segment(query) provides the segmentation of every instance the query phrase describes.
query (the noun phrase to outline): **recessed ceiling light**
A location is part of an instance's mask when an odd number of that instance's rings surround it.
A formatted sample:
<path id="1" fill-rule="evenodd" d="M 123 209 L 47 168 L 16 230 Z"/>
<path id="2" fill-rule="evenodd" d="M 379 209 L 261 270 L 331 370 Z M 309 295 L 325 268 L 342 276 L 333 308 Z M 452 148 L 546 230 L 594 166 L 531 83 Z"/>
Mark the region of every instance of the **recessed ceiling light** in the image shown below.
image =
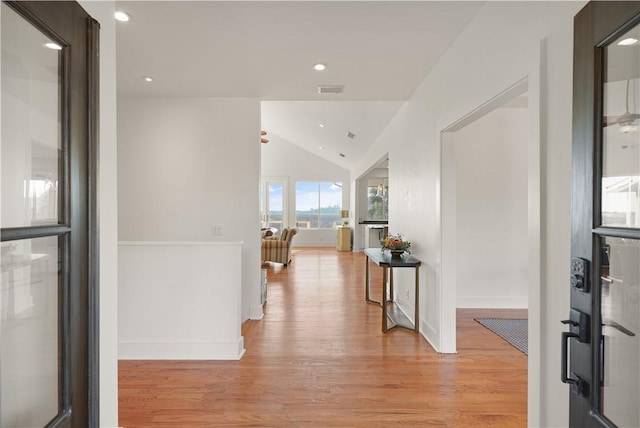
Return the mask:
<path id="1" fill-rule="evenodd" d="M 339 153 L 339 156 L 343 158 L 344 158 L 347 156 L 343 153 Z"/>
<path id="2" fill-rule="evenodd" d="M 634 45 L 638 43 L 638 39 L 630 37 L 624 39 L 619 42 L 618 41 L 618 45 L 623 46 L 627 46 Z"/>
<path id="3" fill-rule="evenodd" d="M 318 64 L 314 64 L 313 68 L 317 71 L 324 71 L 326 69 L 326 65 L 321 63 L 316 63 Z"/>
<path id="4" fill-rule="evenodd" d="M 59 44 L 52 42 L 48 42 L 50 43 L 45 43 L 43 46 L 50 49 L 55 50 L 62 50 L 62 48 Z"/>
<path id="5" fill-rule="evenodd" d="M 355 138 L 355 134 L 349 131 L 348 131 L 346 135 L 348 138 L 353 139 Z"/>
<path id="6" fill-rule="evenodd" d="M 152 82 L 153 80 L 153 78 L 149 76 L 143 76 L 142 79 L 147 82 Z"/>
<path id="7" fill-rule="evenodd" d="M 324 128 L 324 124 L 320 123 L 319 126 L 319 127 Z"/>
<path id="8" fill-rule="evenodd" d="M 322 147 L 321 145 L 317 147 L 321 150 L 323 149 L 323 146 Z"/>
<path id="9" fill-rule="evenodd" d="M 120 21 L 121 22 L 128 22 L 130 19 L 130 15 L 127 13 L 123 11 L 116 11 L 114 14 L 116 20 Z"/>

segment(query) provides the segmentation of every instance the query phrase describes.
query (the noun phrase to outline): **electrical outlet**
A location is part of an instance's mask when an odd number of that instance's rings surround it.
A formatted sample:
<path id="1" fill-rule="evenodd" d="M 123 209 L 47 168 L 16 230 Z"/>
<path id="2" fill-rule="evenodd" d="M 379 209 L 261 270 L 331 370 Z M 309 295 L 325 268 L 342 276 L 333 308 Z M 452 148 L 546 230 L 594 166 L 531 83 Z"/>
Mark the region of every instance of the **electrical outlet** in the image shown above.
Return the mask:
<path id="1" fill-rule="evenodd" d="M 408 300 L 409 300 L 409 291 L 408 287 L 405 291 L 405 299 Z"/>
<path id="2" fill-rule="evenodd" d="M 222 231 L 222 225 L 218 224 L 214 224 L 212 225 L 211 234 L 214 236 L 220 236 L 223 234 Z"/>

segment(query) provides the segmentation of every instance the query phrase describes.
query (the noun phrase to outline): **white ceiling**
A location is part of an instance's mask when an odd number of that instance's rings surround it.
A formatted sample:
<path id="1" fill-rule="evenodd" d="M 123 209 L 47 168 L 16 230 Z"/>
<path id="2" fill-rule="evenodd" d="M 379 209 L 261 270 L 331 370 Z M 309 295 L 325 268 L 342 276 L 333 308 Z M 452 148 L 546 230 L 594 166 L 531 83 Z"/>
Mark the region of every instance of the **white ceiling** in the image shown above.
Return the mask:
<path id="1" fill-rule="evenodd" d="M 267 131 L 346 167 L 363 154 L 401 106 L 397 101 L 406 100 L 484 3 L 480 1 L 280 1 L 122 1 L 117 6 L 131 15 L 131 21 L 117 24 L 117 56 L 118 90 L 120 95 L 141 96 L 255 97 L 270 101 L 307 101 L 303 103 L 266 103 L 262 126 Z M 317 85 L 345 85 L 344 94 L 317 95 Z M 358 136 L 345 147 L 345 129 Z M 313 63 L 327 63 L 327 70 L 320 72 L 313 70 Z M 334 156 L 338 151 L 348 155 L 342 161 Z M 149 84 L 141 79 L 148 74 L 155 80 Z M 317 125 L 327 120 L 325 130 Z M 369 105 L 361 101 L 376 101 Z"/>
<path id="2" fill-rule="evenodd" d="M 403 101 L 267 101 L 262 103 L 262 121 L 269 133 L 267 137 L 272 142 L 277 144 L 279 137 L 292 142 L 308 151 L 345 168 L 349 167 L 361 154 L 365 152 L 386 127 L 402 105 Z M 355 135 L 352 139 L 347 136 L 348 131 Z"/>

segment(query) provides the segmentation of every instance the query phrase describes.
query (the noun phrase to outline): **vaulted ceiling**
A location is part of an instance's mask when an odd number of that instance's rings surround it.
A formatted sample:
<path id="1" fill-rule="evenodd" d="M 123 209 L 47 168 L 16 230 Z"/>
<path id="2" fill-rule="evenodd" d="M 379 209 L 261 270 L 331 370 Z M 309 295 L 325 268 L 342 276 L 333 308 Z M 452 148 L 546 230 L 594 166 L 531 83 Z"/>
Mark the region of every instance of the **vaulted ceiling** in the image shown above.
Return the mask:
<path id="1" fill-rule="evenodd" d="M 477 1 L 281 1 L 122 1 L 116 7 L 130 14 L 131 20 L 117 26 L 117 60 L 118 94 L 129 96 L 253 97 L 263 100 L 263 127 L 270 135 L 285 139 L 329 160 L 347 168 L 366 151 L 435 64 L 484 3 Z M 318 85 L 344 85 L 343 94 L 318 94 Z M 315 71 L 312 66 L 317 63 L 326 64 L 326 71 Z M 145 82 L 142 76 L 152 76 L 152 83 Z M 346 137 L 347 132 L 355 133 L 354 139 Z"/>

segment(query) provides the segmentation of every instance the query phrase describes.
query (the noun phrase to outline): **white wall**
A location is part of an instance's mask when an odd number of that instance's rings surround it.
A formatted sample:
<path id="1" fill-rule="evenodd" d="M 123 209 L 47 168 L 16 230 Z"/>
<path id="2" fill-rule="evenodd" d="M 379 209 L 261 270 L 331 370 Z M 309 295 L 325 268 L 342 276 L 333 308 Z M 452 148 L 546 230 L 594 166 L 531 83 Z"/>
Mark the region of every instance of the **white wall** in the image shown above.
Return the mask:
<path id="1" fill-rule="evenodd" d="M 135 98 L 119 97 L 118 102 L 118 181 L 119 240 L 124 241 L 243 241 L 242 258 L 242 319 L 261 318 L 260 289 L 260 248 L 258 194 L 260 145 L 259 140 L 259 103 L 256 99 L 226 98 Z M 212 236 L 212 224 L 222 225 L 222 236 Z"/>
<path id="2" fill-rule="evenodd" d="M 542 146 L 542 221 L 541 242 L 543 255 L 540 290 L 539 325 L 530 325 L 530 329 L 539 329 L 542 343 L 539 349 L 532 349 L 529 360 L 541 363 L 529 366 L 529 426 L 566 427 L 568 419 L 568 388 L 559 382 L 559 338 L 563 328 L 559 321 L 565 318 L 569 307 L 567 277 L 570 255 L 571 122 L 573 17 L 586 2 L 488 2 L 462 33 L 418 88 L 364 158 L 352 171 L 352 176 L 358 177 L 388 151 L 390 160 L 390 226 L 391 230 L 403 232 L 412 242 L 415 255 L 423 261 L 421 272 L 421 309 L 422 331 L 437 349 L 441 342 L 440 308 L 441 290 L 439 194 L 440 178 L 440 145 L 441 131 L 519 81 L 538 71 L 542 74 L 541 104 L 542 126 L 540 130 Z M 398 278 L 398 287 L 408 288 L 409 278 Z"/>
<path id="3" fill-rule="evenodd" d="M 527 308 L 528 294 L 527 212 L 528 208 L 527 175 L 527 147 L 529 135 L 528 112 L 527 108 L 499 108 L 472 123 L 453 134 L 456 172 L 456 251 L 457 255 L 456 272 L 457 307 L 468 308 Z"/>
<path id="4" fill-rule="evenodd" d="M 154 359 L 171 360 L 239 360 L 244 353 L 244 341 L 241 335 L 241 243 L 209 242 L 119 242 L 119 329 L 119 359 L 146 360 Z M 144 316 L 141 316 L 141 302 L 144 306 Z"/>
<path id="5" fill-rule="evenodd" d="M 288 196 L 288 224 L 284 227 L 293 227 L 295 223 L 295 181 L 343 182 L 342 208 L 354 211 L 349 207 L 350 195 L 350 178 L 349 171 L 307 151 L 290 142 L 275 135 L 269 134 L 269 143 L 261 145 L 261 176 L 265 178 L 284 179 L 287 183 L 285 191 Z M 336 246 L 337 230 L 310 230 L 300 229 L 294 240 L 292 246 Z"/>

